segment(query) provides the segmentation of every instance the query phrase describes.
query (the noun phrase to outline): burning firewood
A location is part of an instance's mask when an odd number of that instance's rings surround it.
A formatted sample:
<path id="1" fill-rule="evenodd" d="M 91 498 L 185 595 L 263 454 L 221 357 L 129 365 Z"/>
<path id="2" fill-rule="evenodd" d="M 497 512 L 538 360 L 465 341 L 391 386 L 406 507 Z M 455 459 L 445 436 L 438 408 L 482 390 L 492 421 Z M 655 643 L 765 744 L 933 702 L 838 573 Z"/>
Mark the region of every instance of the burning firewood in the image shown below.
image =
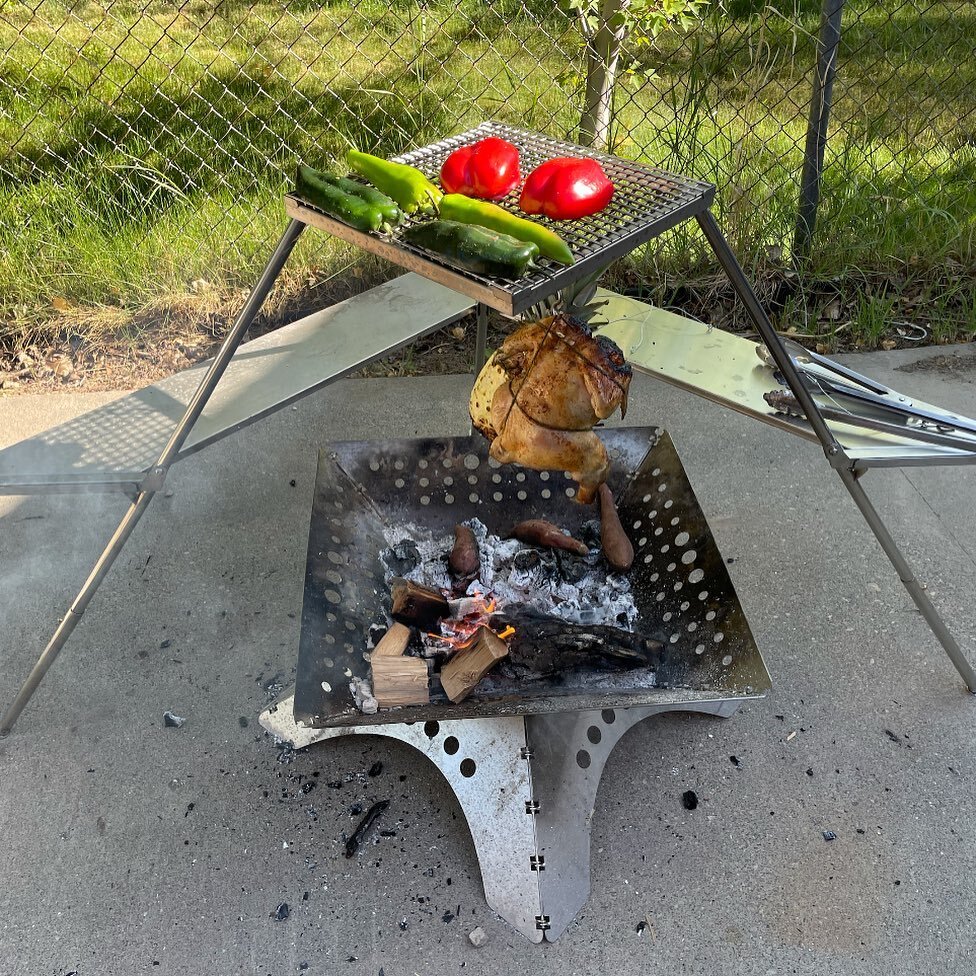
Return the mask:
<path id="1" fill-rule="evenodd" d="M 461 647 L 442 668 L 440 673 L 442 686 L 449 699 L 456 704 L 467 697 L 486 673 L 499 661 L 508 656 L 508 648 L 504 641 L 488 627 L 480 626 L 472 642 Z"/>
<path id="2" fill-rule="evenodd" d="M 409 628 L 400 623 L 395 623 L 373 649 L 370 655 L 372 675 L 373 694 L 380 707 L 417 704 L 429 703 L 428 666 L 424 659 L 403 655 L 411 635 Z"/>
<path id="3" fill-rule="evenodd" d="M 511 537 L 530 544 L 549 548 L 565 550 L 580 556 L 588 555 L 588 547 L 582 542 L 566 534 L 557 526 L 547 521 L 539 519 L 534 519 L 522 522 L 515 526 L 511 533 Z"/>
<path id="4" fill-rule="evenodd" d="M 611 567 L 619 571 L 630 570 L 634 560 L 634 549 L 622 525 L 614 503 L 613 494 L 605 482 L 598 488 L 599 494 L 601 525 L 601 541 L 604 554 Z"/>
<path id="5" fill-rule="evenodd" d="M 447 599 L 437 591 L 401 578 L 395 578 L 391 581 L 392 603 L 391 615 L 396 621 L 415 626 L 426 631 L 435 629 L 439 620 L 450 615 L 450 610 Z"/>
<path id="6" fill-rule="evenodd" d="M 490 607 L 492 602 L 479 593 L 474 595 L 462 597 L 448 601 L 450 610 L 449 618 L 454 619 L 462 619 L 470 615 L 487 612 L 492 613 L 493 609 L 485 609 Z"/>

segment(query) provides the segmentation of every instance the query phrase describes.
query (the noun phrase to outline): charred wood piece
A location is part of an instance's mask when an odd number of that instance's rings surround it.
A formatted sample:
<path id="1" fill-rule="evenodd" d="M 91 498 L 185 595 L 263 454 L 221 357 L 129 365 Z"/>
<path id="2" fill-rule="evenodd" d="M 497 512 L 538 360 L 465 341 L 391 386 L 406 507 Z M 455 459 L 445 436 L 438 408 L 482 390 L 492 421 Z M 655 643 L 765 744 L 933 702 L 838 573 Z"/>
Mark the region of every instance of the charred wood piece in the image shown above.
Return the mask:
<path id="1" fill-rule="evenodd" d="M 357 853 L 371 827 L 383 811 L 389 807 L 389 801 L 383 800 L 374 804 L 367 812 L 353 833 L 347 841 L 345 847 L 345 856 L 350 859 Z"/>
<path id="2" fill-rule="evenodd" d="M 412 539 L 404 539 L 384 552 L 383 559 L 387 567 L 394 575 L 401 577 L 415 569 L 421 563 L 422 559 L 418 545 Z"/>
<path id="3" fill-rule="evenodd" d="M 485 606 L 485 602 L 483 598 L 479 596 L 470 596 L 449 600 L 450 618 L 455 619 L 462 619 L 470 614 L 482 612 Z"/>
<path id="4" fill-rule="evenodd" d="M 492 625 L 498 627 L 509 624 L 517 630 L 508 643 L 509 654 L 501 669 L 507 676 L 525 680 L 552 677 L 573 672 L 592 673 L 596 671 L 616 672 L 646 668 L 654 669 L 659 665 L 665 645 L 663 641 L 645 633 L 630 632 L 608 626 L 576 624 L 522 607 L 516 616 L 509 618 L 503 611 L 492 616 Z"/>
<path id="5" fill-rule="evenodd" d="M 392 603 L 391 617 L 398 622 L 415 626 L 426 631 L 435 630 L 439 620 L 450 615 L 450 610 L 447 599 L 437 591 L 401 578 L 395 578 L 391 581 Z"/>

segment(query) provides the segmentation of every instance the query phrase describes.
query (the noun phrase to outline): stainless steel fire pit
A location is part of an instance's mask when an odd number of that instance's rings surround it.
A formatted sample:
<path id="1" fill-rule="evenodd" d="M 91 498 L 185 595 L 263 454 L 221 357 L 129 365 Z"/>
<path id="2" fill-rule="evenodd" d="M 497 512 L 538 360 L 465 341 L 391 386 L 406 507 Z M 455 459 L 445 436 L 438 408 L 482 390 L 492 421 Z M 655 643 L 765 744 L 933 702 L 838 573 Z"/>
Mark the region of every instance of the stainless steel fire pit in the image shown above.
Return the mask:
<path id="1" fill-rule="evenodd" d="M 573 644 L 592 651 L 592 664 L 553 681 L 524 682 L 499 666 L 462 704 L 452 704 L 435 686 L 430 705 L 389 708 L 367 716 L 354 707 L 349 676 L 370 677 L 366 659 L 371 627 L 381 632 L 390 625 L 387 570 L 379 555 L 389 548 L 389 529 L 409 522 L 447 535 L 458 522 L 475 517 L 500 535 L 525 518 L 546 518 L 577 535 L 596 508 L 575 503 L 573 484 L 562 475 L 496 464 L 481 437 L 334 444 L 320 455 L 310 534 L 295 703 L 295 721 L 312 728 L 547 713 L 680 702 L 700 702 L 760 696 L 769 688 L 770 680 L 719 552 L 668 434 L 654 427 L 609 430 L 601 433 L 613 461 L 610 480 L 622 520 L 635 546 L 636 560 L 628 575 L 638 615 L 632 632 L 575 625 L 570 628 Z M 630 648 L 637 641 L 652 649 L 648 666 L 624 671 L 607 665 L 607 647 Z M 519 629 L 519 608 L 507 607 L 504 618 L 516 625 L 512 656 L 518 641 L 545 640 L 530 628 Z"/>

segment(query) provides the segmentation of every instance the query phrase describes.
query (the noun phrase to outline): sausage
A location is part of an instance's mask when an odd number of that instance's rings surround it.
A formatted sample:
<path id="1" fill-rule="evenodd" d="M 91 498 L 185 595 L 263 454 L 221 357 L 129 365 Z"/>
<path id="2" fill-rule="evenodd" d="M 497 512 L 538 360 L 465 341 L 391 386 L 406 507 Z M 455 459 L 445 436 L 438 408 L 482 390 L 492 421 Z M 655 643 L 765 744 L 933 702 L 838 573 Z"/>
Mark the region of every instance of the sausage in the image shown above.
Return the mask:
<path id="1" fill-rule="evenodd" d="M 448 562 L 451 573 L 456 576 L 474 578 L 480 573 L 480 554 L 477 542 L 473 532 L 469 527 L 462 525 L 456 525 L 454 530 L 455 540 Z"/>
<path id="2" fill-rule="evenodd" d="M 562 549 L 581 556 L 587 555 L 589 551 L 587 546 L 582 542 L 567 535 L 557 526 L 545 520 L 535 519 L 522 522 L 515 526 L 510 535 L 518 540 L 534 545 L 556 549 Z"/>
<path id="3" fill-rule="evenodd" d="M 623 571 L 630 569 L 634 560 L 634 549 L 620 521 L 614 502 L 613 495 L 607 484 L 603 483 L 599 487 L 601 522 L 601 541 L 605 557 L 613 569 Z"/>

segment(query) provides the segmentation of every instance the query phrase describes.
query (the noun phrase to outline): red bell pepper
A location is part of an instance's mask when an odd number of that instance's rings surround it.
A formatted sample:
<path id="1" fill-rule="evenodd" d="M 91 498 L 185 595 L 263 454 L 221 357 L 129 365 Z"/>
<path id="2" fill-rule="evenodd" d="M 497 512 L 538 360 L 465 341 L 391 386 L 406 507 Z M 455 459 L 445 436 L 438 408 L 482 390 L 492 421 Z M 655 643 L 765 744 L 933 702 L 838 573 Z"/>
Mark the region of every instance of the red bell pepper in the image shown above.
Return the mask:
<path id="1" fill-rule="evenodd" d="M 495 137 L 490 137 L 470 145 L 462 147 L 451 153 L 444 162 L 440 174 L 441 183 L 446 193 L 456 193 L 478 198 L 493 200 L 501 199 L 517 185 L 521 177 L 519 169 L 519 153 L 517 147 L 502 139 Z"/>
<path id="2" fill-rule="evenodd" d="M 608 204 L 614 192 L 614 186 L 596 160 L 585 158 L 563 157 L 548 160 L 535 169 L 527 178 L 520 197 L 519 206 L 525 212 L 531 214 L 541 214 L 556 220 L 571 220 L 594 214 L 604 209 Z"/>

